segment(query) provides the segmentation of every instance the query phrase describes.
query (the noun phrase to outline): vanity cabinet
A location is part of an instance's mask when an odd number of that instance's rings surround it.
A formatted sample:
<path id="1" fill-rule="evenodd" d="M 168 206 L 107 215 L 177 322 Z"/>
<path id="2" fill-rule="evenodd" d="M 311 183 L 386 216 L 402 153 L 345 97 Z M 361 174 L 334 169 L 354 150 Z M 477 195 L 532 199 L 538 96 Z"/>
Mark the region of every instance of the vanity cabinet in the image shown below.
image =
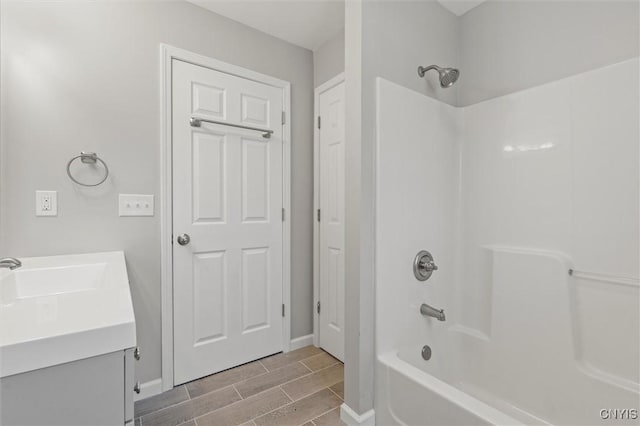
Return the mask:
<path id="1" fill-rule="evenodd" d="M 124 252 L 87 253 L 89 254 L 21 258 L 22 267 L 11 270 L 6 268 L 0 269 L 0 426 L 38 425 L 45 426 L 79 426 L 126 425 L 133 422 L 134 365 L 136 358 L 136 327 Z"/>
<path id="2" fill-rule="evenodd" d="M 5 426 L 34 425 L 64 426 L 133 425 L 134 363 L 134 349 L 132 348 L 26 372 L 0 378 L 0 425 Z"/>

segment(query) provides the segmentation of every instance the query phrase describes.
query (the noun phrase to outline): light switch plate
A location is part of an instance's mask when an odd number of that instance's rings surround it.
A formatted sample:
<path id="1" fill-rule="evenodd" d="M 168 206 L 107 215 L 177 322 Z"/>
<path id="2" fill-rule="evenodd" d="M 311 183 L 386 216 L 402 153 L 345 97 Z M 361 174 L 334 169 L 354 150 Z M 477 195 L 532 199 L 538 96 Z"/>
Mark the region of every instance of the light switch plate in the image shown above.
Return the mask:
<path id="1" fill-rule="evenodd" d="M 36 195 L 35 212 L 36 216 L 57 216 L 57 191 L 36 191 Z"/>
<path id="2" fill-rule="evenodd" d="M 123 217 L 126 216 L 154 216 L 154 195 L 136 194 L 119 194 L 119 216 Z"/>

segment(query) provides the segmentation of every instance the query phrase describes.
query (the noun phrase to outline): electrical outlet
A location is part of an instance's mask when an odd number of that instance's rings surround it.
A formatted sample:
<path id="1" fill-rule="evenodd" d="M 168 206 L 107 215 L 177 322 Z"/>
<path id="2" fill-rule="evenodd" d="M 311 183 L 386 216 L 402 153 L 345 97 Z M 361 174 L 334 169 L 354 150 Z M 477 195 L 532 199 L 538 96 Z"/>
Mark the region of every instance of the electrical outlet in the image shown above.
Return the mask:
<path id="1" fill-rule="evenodd" d="M 119 216 L 154 216 L 154 195 L 134 194 L 119 194 Z"/>
<path id="2" fill-rule="evenodd" d="M 36 216 L 57 216 L 57 191 L 36 191 Z"/>

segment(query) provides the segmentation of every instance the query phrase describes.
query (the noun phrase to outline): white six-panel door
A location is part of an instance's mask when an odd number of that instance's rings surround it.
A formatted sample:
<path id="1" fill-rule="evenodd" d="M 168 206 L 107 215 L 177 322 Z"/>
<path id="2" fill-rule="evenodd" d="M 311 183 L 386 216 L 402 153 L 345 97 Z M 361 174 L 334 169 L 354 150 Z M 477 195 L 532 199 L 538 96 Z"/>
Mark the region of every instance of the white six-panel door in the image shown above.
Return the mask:
<path id="1" fill-rule="evenodd" d="M 172 70 L 173 184 L 174 381 L 176 385 L 281 351 L 283 319 L 281 311 L 283 266 L 282 255 L 282 112 L 283 94 L 282 89 L 173 59 Z M 264 138 L 262 132 L 203 122 L 199 128 L 190 126 L 190 117 L 195 117 L 273 130 L 271 138 Z M 180 245 L 176 239 L 185 233 L 191 238 L 188 244 Z"/>
<path id="2" fill-rule="evenodd" d="M 344 360 L 344 311 L 345 307 L 344 264 L 345 230 L 344 220 L 345 172 L 344 154 L 345 150 L 344 105 L 344 81 L 317 94 L 320 123 L 318 134 L 319 150 L 319 206 L 320 210 L 319 241 L 319 300 L 320 304 L 319 323 L 319 345 L 340 360 Z"/>

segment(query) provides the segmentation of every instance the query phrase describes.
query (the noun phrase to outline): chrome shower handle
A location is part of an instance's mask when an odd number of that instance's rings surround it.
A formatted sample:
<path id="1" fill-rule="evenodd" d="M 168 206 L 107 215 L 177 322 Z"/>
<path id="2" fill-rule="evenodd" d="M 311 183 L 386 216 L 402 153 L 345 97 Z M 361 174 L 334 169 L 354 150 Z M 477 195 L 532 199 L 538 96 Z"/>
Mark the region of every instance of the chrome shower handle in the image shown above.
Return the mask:
<path id="1" fill-rule="evenodd" d="M 413 269 L 414 275 L 419 281 L 424 281 L 428 279 L 434 271 L 438 270 L 438 267 L 435 263 L 432 255 L 426 250 L 423 250 L 418 253 L 414 259 Z"/>
<path id="2" fill-rule="evenodd" d="M 436 265 L 432 259 L 431 260 L 427 259 L 424 259 L 420 261 L 418 266 L 419 268 L 428 272 L 432 272 L 436 270 L 438 270 L 438 266 Z"/>

